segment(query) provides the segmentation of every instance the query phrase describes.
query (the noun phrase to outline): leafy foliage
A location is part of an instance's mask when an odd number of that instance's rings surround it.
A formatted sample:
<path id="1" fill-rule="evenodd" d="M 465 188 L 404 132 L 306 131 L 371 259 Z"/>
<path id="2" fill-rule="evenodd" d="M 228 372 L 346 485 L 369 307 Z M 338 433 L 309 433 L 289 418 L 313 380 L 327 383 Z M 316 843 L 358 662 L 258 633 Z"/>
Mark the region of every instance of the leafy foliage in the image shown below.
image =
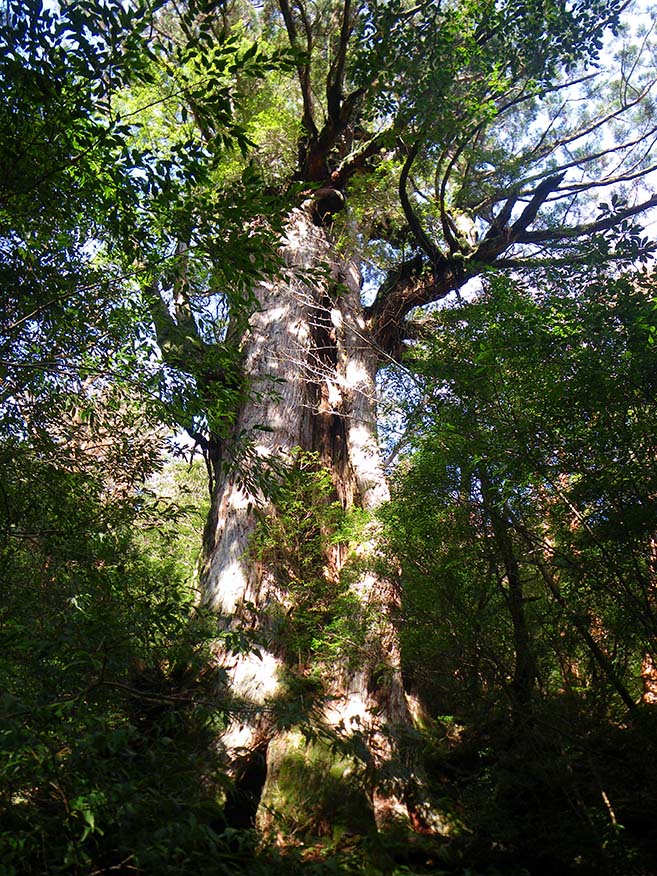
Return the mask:
<path id="1" fill-rule="evenodd" d="M 446 794 L 469 829 L 532 865 L 531 872 L 575 867 L 576 858 L 586 872 L 602 872 L 630 861 L 650 861 L 654 851 L 618 778 L 623 769 L 633 773 L 631 746 L 651 727 L 654 575 L 654 335 L 655 313 L 654 281 L 646 271 L 612 277 L 604 272 L 550 271 L 537 283 L 492 276 L 472 302 L 430 316 L 432 332 L 412 353 L 421 395 L 413 449 L 399 468 L 395 498 L 385 513 L 389 543 L 405 569 L 402 641 L 409 680 L 436 712 L 454 716 L 446 728 L 436 727 L 432 748 L 437 778 L 455 777 L 456 787 Z M 559 799 L 568 800 L 583 817 L 577 822 L 561 820 Z M 637 784 L 650 797 L 652 775 Z M 608 758 L 611 739 L 616 739 L 617 756 Z"/>
<path id="2" fill-rule="evenodd" d="M 151 38 L 167 11 L 148 4 L 72 3 L 46 9 L 37 4 L 9 4 L 1 25 L 1 41 L 10 48 L 0 62 L 0 76 L 6 88 L 0 119 L 0 152 L 3 157 L 0 184 L 0 279 L 6 291 L 1 324 L 0 367 L 4 376 L 2 398 L 16 435 L 56 423 L 72 394 L 82 394 L 81 381 L 94 376 L 101 386 L 118 382 L 140 396 L 154 418 L 185 425 L 210 421 L 211 428 L 229 416 L 240 396 L 234 386 L 208 388 L 211 377 L 235 365 L 235 353 L 210 344 L 223 338 L 222 310 L 233 308 L 243 321 L 252 307 L 251 284 L 277 262 L 272 247 L 277 228 L 278 203 L 264 191 L 254 168 L 243 158 L 237 176 L 222 179 L 222 167 L 230 150 L 245 152 L 250 142 L 234 114 L 236 78 L 261 78 L 265 71 L 286 63 L 256 43 L 227 36 L 208 48 L 215 35 L 206 27 L 175 40 L 163 30 L 161 38 Z M 171 299 L 181 294 L 182 283 L 186 300 L 216 300 L 193 328 L 166 320 Z M 207 139 L 181 118 L 191 111 L 202 117 Z M 176 373 L 157 362 L 164 354 L 179 369 Z M 153 320 L 161 343 L 158 351 L 153 332 Z M 254 220 L 268 214 L 268 224 Z"/>
<path id="3" fill-rule="evenodd" d="M 4 873 L 88 873 L 102 866 L 155 872 L 202 872 L 209 862 L 228 873 L 240 852 L 230 849 L 218 799 L 224 773 L 210 742 L 221 716 L 210 649 L 215 625 L 194 607 L 192 593 L 177 574 L 175 556 L 182 543 L 173 534 L 180 515 L 175 506 L 149 502 L 145 497 L 109 499 L 97 471 L 68 472 L 25 446 L 3 444 L 1 553 L 3 593 L 2 618 L 1 844 Z M 133 537 L 136 524 L 148 550 Z"/>
<path id="4" fill-rule="evenodd" d="M 340 502 L 332 500 L 334 489 L 330 472 L 321 465 L 318 454 L 298 449 L 272 490 L 273 512 L 262 517 L 251 548 L 257 560 L 266 564 L 276 577 L 281 590 L 280 616 L 272 618 L 280 644 L 300 665 L 317 666 L 318 662 L 332 661 L 341 654 L 351 652 L 363 642 L 365 618 L 358 598 L 350 589 L 350 567 L 343 562 L 339 570 L 328 565 L 332 557 L 335 564 L 339 550 L 347 551 L 350 538 L 354 536 L 357 513 L 345 511 Z"/>

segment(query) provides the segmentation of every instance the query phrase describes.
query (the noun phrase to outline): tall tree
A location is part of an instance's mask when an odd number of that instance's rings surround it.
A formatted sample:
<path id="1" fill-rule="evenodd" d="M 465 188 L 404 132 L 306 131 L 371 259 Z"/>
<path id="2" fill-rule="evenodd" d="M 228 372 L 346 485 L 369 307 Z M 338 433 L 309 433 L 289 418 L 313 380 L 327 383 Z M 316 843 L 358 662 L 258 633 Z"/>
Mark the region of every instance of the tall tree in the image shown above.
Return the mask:
<path id="1" fill-rule="evenodd" d="M 255 282 L 246 308 L 228 304 L 226 327 L 218 342 L 210 344 L 194 319 L 195 292 L 185 283 L 184 259 L 172 288 L 158 290 L 156 325 L 163 355 L 194 377 L 205 402 L 230 394 L 231 416 L 196 418 L 195 435 L 206 451 L 213 470 L 213 505 L 206 532 L 202 584 L 204 597 L 235 631 L 253 633 L 259 650 L 225 655 L 225 667 L 235 699 L 246 708 L 224 738 L 229 752 L 267 758 L 266 794 L 271 802 L 284 770 L 284 750 L 293 746 L 271 717 L 290 690 L 289 678 L 308 682 L 311 671 L 281 634 L 280 616 L 296 612 L 292 583 L 272 557 L 252 550 L 260 525 L 277 515 L 271 485 L 298 461 L 297 448 L 312 453 L 331 474 L 335 498 L 345 507 L 374 512 L 388 496 L 376 431 L 376 372 L 398 358 L 422 329 L 416 316 L 485 271 L 547 261 L 621 259 L 649 248 L 633 218 L 657 203 L 657 195 L 635 196 L 635 183 L 650 171 L 654 71 L 638 51 L 619 42 L 617 74 L 598 64 L 605 33 L 618 37 L 623 3 L 521 5 L 487 0 L 447 3 L 280 2 L 252 15 L 248 24 L 293 53 L 296 93 L 287 80 L 267 93 L 299 133 L 296 147 L 274 161 L 264 131 L 262 148 L 274 167 L 262 168 L 274 188 L 294 199 L 280 244 L 281 268 L 277 276 Z M 318 573 L 328 584 L 347 579 L 364 615 L 377 616 L 352 659 L 344 656 L 320 667 L 324 725 L 335 730 L 360 730 L 378 777 L 396 756 L 389 731 L 410 722 L 391 613 L 398 601 L 397 586 L 364 561 L 376 534 L 365 526 L 351 551 L 337 536 L 327 540 Z M 426 815 L 409 785 L 401 790 L 376 779 L 371 788 L 372 809 L 378 825 L 398 816 L 421 822 Z M 194 10 L 223 40 L 239 10 L 194 3 Z M 596 214 L 592 206 L 600 190 L 616 185 L 620 192 Z M 369 304 L 363 300 L 363 275 L 373 262 L 368 278 L 375 290 Z M 528 661 L 522 686 L 530 684 L 533 671 Z M 607 232 L 618 227 L 622 233 L 614 244 Z"/>
<path id="2" fill-rule="evenodd" d="M 395 755 L 391 731 L 410 722 L 392 617 L 398 590 L 367 557 L 376 540 L 372 524 L 357 528 L 322 510 L 320 528 L 306 530 L 315 567 L 256 547 L 268 526 L 297 514 L 302 501 L 373 512 L 388 496 L 376 435 L 376 376 L 421 331 L 416 315 L 490 268 L 516 268 L 540 258 L 594 260 L 639 254 L 647 245 L 632 219 L 657 201 L 647 196 L 630 204 L 631 187 L 650 171 L 653 72 L 633 49 L 620 47 L 617 77 L 595 66 L 606 31 L 616 33 L 623 2 L 522 5 L 487 0 L 447 3 L 280 3 L 255 9 L 198 1 L 135 21 L 127 8 L 87 1 L 47 14 L 47 27 L 36 27 L 42 4 L 33 3 L 34 21 L 10 3 L 4 32 L 20 45 L 2 60 L 16 85 L 3 120 L 5 141 L 18 132 L 17 160 L 3 179 L 3 266 L 13 291 L 35 276 L 29 261 L 55 227 L 74 243 L 76 263 L 64 256 L 56 272 L 82 297 L 47 296 L 47 281 L 35 286 L 34 299 L 18 293 L 8 328 L 7 360 L 22 367 L 28 354 L 48 348 L 48 317 L 64 301 L 66 317 L 75 323 L 93 291 L 75 284 L 76 265 L 89 269 L 89 244 L 106 243 L 109 264 L 121 263 L 136 283 L 119 283 L 122 303 L 131 295 L 147 308 L 166 368 L 158 372 L 159 392 L 170 397 L 181 388 L 177 418 L 204 449 L 212 471 L 213 505 L 206 533 L 202 584 L 206 601 L 218 610 L 236 636 L 252 631 L 259 648 L 223 655 L 232 693 L 245 707 L 224 740 L 231 753 L 266 754 L 269 800 L 284 773 L 282 753 L 291 739 L 276 727 L 301 716 L 285 701 L 322 689 L 320 723 L 333 732 L 359 730 L 373 778 L 370 788 L 372 814 L 380 825 L 395 816 L 429 822 L 410 781 L 402 789 L 382 779 Z M 351 596 L 341 606 L 361 619 L 355 656 L 341 647 L 313 669 L 280 630 L 309 603 L 296 594 L 311 585 Z M 9 214 L 35 191 L 47 193 L 47 205 L 58 204 L 59 192 L 85 193 L 62 206 L 12 230 Z M 144 111 L 119 92 L 139 75 L 153 82 L 151 125 L 134 124 Z M 594 217 L 586 196 L 615 183 L 622 192 Z M 307 470 L 309 458 L 331 474 L 332 498 Z M 130 74 L 116 78 L 134 37 L 139 42 Z M 361 279 L 372 262 L 373 299 L 365 305 Z M 263 158 L 246 161 L 260 124 Z M 308 483 L 290 499 L 290 479 L 306 470 Z M 267 255 L 284 213 L 277 264 Z M 44 144 L 54 147 L 46 174 L 37 171 Z M 70 340 L 65 320 L 54 320 L 60 344 Z M 103 312 L 115 320 L 122 310 L 111 300 Z M 143 142 L 157 137 L 160 151 L 149 152 Z M 18 386 L 4 400 L 13 406 L 23 387 Z M 606 236 L 611 228 L 621 228 L 620 244 Z M 326 631 L 338 618 L 334 607 L 325 618 Z M 277 120 L 264 110 L 268 100 L 277 108 Z M 26 96 L 35 113 L 21 115 Z M 280 117 L 294 133 L 281 135 Z M 48 365 L 39 355 L 31 369 Z"/>

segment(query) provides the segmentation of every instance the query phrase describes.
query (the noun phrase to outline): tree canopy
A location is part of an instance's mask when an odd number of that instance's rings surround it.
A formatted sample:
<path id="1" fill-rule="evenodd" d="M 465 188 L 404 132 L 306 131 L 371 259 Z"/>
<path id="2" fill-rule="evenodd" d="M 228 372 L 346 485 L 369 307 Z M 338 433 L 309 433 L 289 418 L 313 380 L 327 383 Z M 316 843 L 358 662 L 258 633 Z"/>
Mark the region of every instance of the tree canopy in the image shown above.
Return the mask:
<path id="1" fill-rule="evenodd" d="M 624 0 L 509 2 L 505 0 L 281 0 L 265 3 L 159 0 L 7 0 L 0 14 L 0 638 L 0 874 L 194 873 L 425 874 L 649 873 L 657 857 L 651 822 L 657 663 L 655 516 L 655 242 L 644 228 L 653 207 L 656 59 L 651 25 Z M 377 435 L 389 448 L 390 500 Z M 237 757 L 225 740 L 246 731 Z"/>

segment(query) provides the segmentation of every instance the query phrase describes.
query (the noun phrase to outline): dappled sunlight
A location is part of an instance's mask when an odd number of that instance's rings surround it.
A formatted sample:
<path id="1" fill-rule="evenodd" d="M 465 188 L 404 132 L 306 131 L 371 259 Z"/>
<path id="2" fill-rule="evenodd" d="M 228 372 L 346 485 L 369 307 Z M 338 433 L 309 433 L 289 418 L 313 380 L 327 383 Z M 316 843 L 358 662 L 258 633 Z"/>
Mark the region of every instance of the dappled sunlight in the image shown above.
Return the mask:
<path id="1" fill-rule="evenodd" d="M 232 671 L 232 677 L 235 688 L 247 700 L 262 705 L 266 699 L 274 694 L 278 686 L 277 671 L 280 663 L 271 653 L 264 649 L 259 650 L 258 654 L 248 654 L 246 660 L 241 660 Z"/>
<path id="2" fill-rule="evenodd" d="M 657 749 L 657 332 L 655 242 L 643 229 L 657 206 L 654 147 L 657 130 L 657 29 L 651 20 L 634 33 L 626 0 L 428 0 L 281 0 L 217 4 L 211 0 L 5 0 L 0 11 L 0 714 L 0 876 L 634 876 L 656 873 Z M 389 438 L 392 496 L 378 445 Z"/>

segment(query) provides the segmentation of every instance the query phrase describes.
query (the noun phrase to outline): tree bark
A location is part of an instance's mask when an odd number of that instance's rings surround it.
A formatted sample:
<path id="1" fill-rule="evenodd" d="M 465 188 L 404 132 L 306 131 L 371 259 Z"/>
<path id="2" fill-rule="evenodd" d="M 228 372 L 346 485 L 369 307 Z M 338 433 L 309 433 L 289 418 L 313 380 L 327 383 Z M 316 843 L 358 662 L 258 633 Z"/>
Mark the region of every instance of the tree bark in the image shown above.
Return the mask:
<path id="1" fill-rule="evenodd" d="M 311 202 L 291 212 L 282 249 L 286 270 L 284 277 L 260 284 L 255 291 L 259 304 L 243 342 L 244 373 L 249 389 L 228 440 L 244 452 L 234 465 L 218 463 L 213 508 L 206 532 L 202 587 L 205 601 L 219 613 L 229 629 L 254 631 L 260 642 L 257 653 L 223 654 L 223 665 L 238 709 L 222 743 L 233 761 L 256 751 L 267 752 L 266 796 L 271 800 L 280 774 L 280 759 L 288 743 L 272 717 L 290 659 L 282 650 L 268 621 L 271 608 L 290 606 L 285 584 L 250 549 L 259 517 L 272 511 L 269 498 L 248 479 L 259 467 L 290 461 L 296 448 L 316 452 L 332 476 L 335 492 L 344 508 L 359 507 L 372 512 L 389 497 L 376 435 L 375 376 L 380 361 L 360 301 L 361 277 L 356 261 L 337 254 L 328 230 L 315 224 Z M 375 774 L 396 756 L 390 730 L 411 724 L 401 678 L 398 643 L 391 616 L 398 603 L 397 585 L 368 569 L 367 563 L 350 586 L 377 621 L 355 668 L 345 660 L 323 672 L 322 723 L 336 732 L 362 732 Z M 380 827 L 397 818 L 418 820 L 418 810 L 408 791 L 394 791 L 375 781 L 368 791 L 374 819 Z M 333 577 L 339 574 L 345 551 L 337 545 L 325 562 Z M 374 522 L 359 549 L 363 555 L 374 548 Z"/>

